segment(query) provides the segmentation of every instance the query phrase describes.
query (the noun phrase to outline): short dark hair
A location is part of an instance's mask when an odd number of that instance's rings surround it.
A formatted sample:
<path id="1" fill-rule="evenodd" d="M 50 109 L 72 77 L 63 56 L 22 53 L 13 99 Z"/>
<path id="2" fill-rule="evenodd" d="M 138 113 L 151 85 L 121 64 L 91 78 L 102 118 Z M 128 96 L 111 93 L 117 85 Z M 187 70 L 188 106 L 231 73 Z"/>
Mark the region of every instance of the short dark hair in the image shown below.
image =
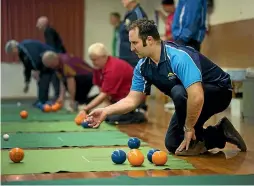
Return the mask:
<path id="1" fill-rule="evenodd" d="M 139 36 L 142 40 L 143 41 L 143 45 L 146 46 L 146 40 L 148 36 L 152 36 L 154 40 L 159 41 L 160 41 L 160 35 L 158 31 L 157 27 L 154 21 L 153 20 L 149 20 L 145 18 L 141 19 L 139 19 L 132 22 L 128 27 L 128 31 L 132 30 L 133 29 L 138 28 L 139 32 Z"/>
<path id="2" fill-rule="evenodd" d="M 117 12 L 114 12 L 110 13 L 110 15 L 115 17 L 119 19 L 121 19 L 121 15 Z"/>
<path id="3" fill-rule="evenodd" d="M 162 3 L 160 4 L 165 5 L 174 5 L 174 0 L 162 0 Z"/>

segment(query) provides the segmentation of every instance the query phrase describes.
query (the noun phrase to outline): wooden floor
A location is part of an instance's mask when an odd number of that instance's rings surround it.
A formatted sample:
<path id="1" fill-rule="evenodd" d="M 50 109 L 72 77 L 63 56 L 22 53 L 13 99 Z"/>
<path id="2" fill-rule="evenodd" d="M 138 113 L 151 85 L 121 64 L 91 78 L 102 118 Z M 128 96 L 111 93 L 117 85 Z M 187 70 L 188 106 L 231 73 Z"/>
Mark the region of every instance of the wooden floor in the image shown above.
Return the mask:
<path id="1" fill-rule="evenodd" d="M 183 175 L 194 175 L 229 174 L 254 174 L 254 140 L 253 136 L 254 128 L 254 122 L 246 123 L 241 120 L 239 116 L 233 116 L 230 114 L 230 110 L 228 110 L 211 118 L 205 125 L 214 125 L 221 117 L 225 115 L 231 119 L 236 128 L 243 136 L 246 141 L 249 150 L 245 153 L 240 151 L 235 147 L 233 145 L 227 144 L 226 148 L 221 151 L 215 149 L 211 153 L 197 157 L 180 157 L 185 159 L 194 165 L 198 169 L 194 170 L 173 170 L 137 171 L 111 172 L 95 172 L 73 173 L 38 174 L 18 175 L 1 175 L 2 181 L 34 180 L 64 179 L 81 178 L 113 177 L 120 175 L 127 175 L 133 177 L 141 177 L 148 176 L 153 177 L 160 176 Z M 121 131 L 131 136 L 135 136 L 149 143 L 151 147 L 159 148 L 165 151 L 164 142 L 164 138 L 168 125 L 171 116 L 174 111 L 164 111 L 164 103 L 159 101 L 149 100 L 149 122 L 145 124 L 118 126 Z"/>

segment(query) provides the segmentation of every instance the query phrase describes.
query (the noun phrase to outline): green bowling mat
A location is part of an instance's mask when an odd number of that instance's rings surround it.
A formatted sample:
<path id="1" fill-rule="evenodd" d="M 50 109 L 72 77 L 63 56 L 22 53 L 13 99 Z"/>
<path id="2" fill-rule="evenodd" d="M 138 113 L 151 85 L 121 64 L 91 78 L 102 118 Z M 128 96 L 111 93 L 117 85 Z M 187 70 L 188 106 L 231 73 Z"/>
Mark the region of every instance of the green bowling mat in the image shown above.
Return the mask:
<path id="1" fill-rule="evenodd" d="M 18 113 L 22 110 L 26 110 L 30 113 L 39 113 L 43 112 L 41 110 L 37 108 L 32 105 L 34 103 L 30 102 L 20 102 L 20 105 L 18 105 L 16 101 L 11 101 L 13 102 L 9 101 L 7 104 L 6 101 L 3 102 L 5 103 L 1 102 L 1 110 L 2 114 L 9 114 L 10 112 L 15 113 L 13 112 Z M 66 113 L 67 111 L 66 109 L 62 108 L 61 110 L 57 111 L 57 113 Z"/>
<path id="2" fill-rule="evenodd" d="M 13 106 L 1 106 L 1 114 L 4 115 L 9 115 L 16 114 L 20 115 L 19 114 L 22 110 L 26 110 L 31 116 L 32 113 L 32 115 L 36 114 L 40 114 L 44 113 L 43 111 L 30 105 L 26 106 L 19 106 L 21 107 Z M 62 108 L 62 109 L 52 113 L 63 114 L 69 114 L 69 110 L 68 112 L 65 108 Z"/>
<path id="3" fill-rule="evenodd" d="M 181 176 L 159 177 L 147 177 L 137 178 L 122 176 L 111 178 L 101 178 L 79 179 L 72 179 L 52 180 L 30 181 L 23 181 L 3 182 L 2 185 L 254 185 L 254 173 L 249 175 L 217 175 L 195 176 Z"/>
<path id="4" fill-rule="evenodd" d="M 69 172 L 77 172 L 100 171 L 113 171 L 136 170 L 165 169 L 195 169 L 191 164 L 184 160 L 179 159 L 169 155 L 167 164 L 164 166 L 156 166 L 152 164 L 147 160 L 146 155 L 150 148 L 148 147 L 142 147 L 141 150 L 145 156 L 145 160 L 142 167 L 132 167 L 129 163 L 127 159 L 124 164 L 116 165 L 112 162 L 111 157 L 112 152 L 117 148 L 90 148 L 82 149 L 78 148 L 68 149 L 41 150 L 25 150 L 25 157 L 21 163 L 13 163 L 9 158 L 8 151 L 2 149 L 2 158 L 1 156 L 2 164 L 1 166 L 2 170 L 1 174 L 15 174 L 48 173 L 54 173 L 62 171 Z M 129 148 L 120 148 L 128 154 Z"/>
<path id="5" fill-rule="evenodd" d="M 43 113 L 45 112 L 38 111 L 30 113 L 28 109 L 28 118 L 24 119 L 21 118 L 19 112 L 12 112 L 1 114 L 1 121 L 4 122 L 22 122 L 22 123 L 30 121 L 41 121 L 39 122 L 48 121 L 74 121 L 75 117 L 76 117 L 77 113 L 70 113 L 66 112 L 65 114 L 61 114 L 57 112 Z"/>
<path id="6" fill-rule="evenodd" d="M 5 102 L 1 104 L 1 121 L 4 122 L 21 122 L 23 123 L 29 121 L 41 121 L 39 122 L 48 121 L 74 121 L 75 117 L 76 117 L 77 113 L 71 113 L 65 109 L 64 108 L 56 112 L 52 112 L 46 113 L 37 108 L 36 108 L 31 105 L 33 104 L 28 101 L 23 101 L 25 102 L 20 105 L 22 106 L 17 106 L 17 101 L 3 101 Z M 20 112 L 25 109 L 28 113 L 28 118 L 23 120 L 20 116 Z"/>
<path id="7" fill-rule="evenodd" d="M 16 123 L 2 123 L 1 128 L 1 132 L 3 133 L 16 132 L 66 132 L 85 131 L 109 131 L 118 130 L 115 126 L 108 124 L 105 122 L 102 123 L 99 128 L 95 129 L 91 128 L 84 128 L 81 126 L 75 125 L 77 124 L 73 121 L 61 121 L 57 122 L 36 122 Z"/>
<path id="8" fill-rule="evenodd" d="M 108 146 L 127 145 L 129 136 L 119 131 L 98 131 L 96 132 L 70 132 L 62 133 L 64 132 L 56 133 L 15 133 L 9 134 L 10 136 L 8 141 L 4 141 L 1 137 L 1 148 L 4 149 L 17 147 L 22 148 L 41 148 L 64 147 L 76 147 L 99 146 Z M 142 144 L 146 144 L 144 141 Z"/>

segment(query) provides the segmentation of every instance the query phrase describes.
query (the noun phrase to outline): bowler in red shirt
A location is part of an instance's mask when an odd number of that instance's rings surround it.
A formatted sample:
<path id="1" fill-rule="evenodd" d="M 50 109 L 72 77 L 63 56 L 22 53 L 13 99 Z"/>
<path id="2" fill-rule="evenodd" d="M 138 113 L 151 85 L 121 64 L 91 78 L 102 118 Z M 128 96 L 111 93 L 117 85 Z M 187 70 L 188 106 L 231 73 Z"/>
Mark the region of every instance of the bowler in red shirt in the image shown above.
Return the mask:
<path id="1" fill-rule="evenodd" d="M 94 66 L 93 75 L 93 84 L 98 86 L 100 89 L 100 94 L 83 109 L 87 112 L 100 104 L 107 99 L 110 103 L 114 103 L 122 99 L 128 95 L 131 86 L 133 74 L 133 68 L 130 64 L 125 61 L 118 58 L 113 57 L 108 54 L 103 44 L 97 43 L 89 47 L 89 56 Z"/>
<path id="2" fill-rule="evenodd" d="M 86 114 L 91 110 L 103 102 L 108 100 L 108 104 L 111 104 L 117 102 L 124 98 L 129 94 L 132 82 L 133 72 L 133 68 L 130 64 L 125 61 L 118 58 L 113 57 L 109 55 L 105 47 L 102 43 L 95 43 L 89 47 L 88 52 L 90 58 L 92 62 L 94 67 L 93 74 L 93 84 L 98 86 L 100 88 L 100 92 L 98 96 L 93 99 L 89 104 L 85 106 L 84 110 L 79 113 L 79 115 Z M 115 115 L 107 118 L 106 121 L 109 123 L 117 124 L 128 123 L 141 123 L 145 121 L 145 114 L 138 111 L 133 111 L 123 115 Z"/>

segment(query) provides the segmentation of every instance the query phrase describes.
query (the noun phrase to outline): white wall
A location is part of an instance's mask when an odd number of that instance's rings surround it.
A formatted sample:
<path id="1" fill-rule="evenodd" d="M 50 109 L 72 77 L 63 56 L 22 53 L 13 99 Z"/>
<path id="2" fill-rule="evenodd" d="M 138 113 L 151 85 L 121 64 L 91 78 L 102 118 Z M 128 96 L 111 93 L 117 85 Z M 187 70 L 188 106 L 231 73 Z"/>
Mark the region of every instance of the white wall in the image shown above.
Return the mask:
<path id="1" fill-rule="evenodd" d="M 89 59 L 87 55 L 87 49 L 92 43 L 97 42 L 103 42 L 107 47 L 110 52 L 111 52 L 111 44 L 113 33 L 113 29 L 111 25 L 109 23 L 109 14 L 112 12 L 119 12 L 123 18 L 126 11 L 126 10 L 122 5 L 121 0 L 85 0 L 86 4 L 85 11 L 86 11 L 85 16 L 85 33 L 84 52 L 85 56 L 83 57 L 88 61 L 90 60 Z M 142 6 L 148 15 L 150 19 L 154 19 L 154 9 L 156 8 L 160 8 L 160 0 L 141 0 L 140 2 Z M 163 25 L 162 29 L 163 31 L 164 27 Z"/>
<path id="2" fill-rule="evenodd" d="M 1 96 L 2 98 L 11 97 L 22 97 L 20 98 L 29 97 L 35 97 L 37 94 L 37 86 L 35 81 L 32 77 L 31 79 L 31 82 L 29 92 L 25 94 L 23 92 L 24 85 L 23 66 L 20 64 L 13 64 L 1 63 Z M 49 95 L 53 95 L 54 91 L 53 93 L 52 87 L 50 91 L 51 94 Z"/>
<path id="3" fill-rule="evenodd" d="M 113 11 L 117 11 L 123 16 L 126 11 L 122 6 L 121 0 L 85 0 L 85 31 L 84 54 L 84 58 L 89 62 L 87 54 L 87 49 L 89 45 L 95 42 L 103 42 L 108 48 L 111 53 L 112 28 L 109 23 L 109 13 Z M 215 0 L 215 6 L 214 13 L 211 15 L 210 22 L 212 25 L 241 20 L 247 19 L 254 18 L 254 0 Z M 7 64 L 1 63 L 1 98 L 10 97 L 33 97 L 37 95 L 36 83 L 32 80 L 29 93 L 25 94 L 22 92 L 24 84 L 23 71 L 23 66 L 16 64 Z M 154 9 L 161 8 L 160 4 L 161 0 L 140 0 L 141 5 L 147 13 L 150 19 L 154 19 Z M 159 26 L 159 30 L 162 35 L 164 32 L 164 25 L 160 20 Z M 51 89 L 51 96 L 53 92 Z"/>
<path id="4" fill-rule="evenodd" d="M 224 23 L 238 21 L 243 20 L 250 19 L 254 18 L 254 10 L 253 12 L 254 6 L 254 1 L 252 0 L 214 0 L 214 13 L 211 15 L 210 20 L 211 25 L 221 24 Z"/>

